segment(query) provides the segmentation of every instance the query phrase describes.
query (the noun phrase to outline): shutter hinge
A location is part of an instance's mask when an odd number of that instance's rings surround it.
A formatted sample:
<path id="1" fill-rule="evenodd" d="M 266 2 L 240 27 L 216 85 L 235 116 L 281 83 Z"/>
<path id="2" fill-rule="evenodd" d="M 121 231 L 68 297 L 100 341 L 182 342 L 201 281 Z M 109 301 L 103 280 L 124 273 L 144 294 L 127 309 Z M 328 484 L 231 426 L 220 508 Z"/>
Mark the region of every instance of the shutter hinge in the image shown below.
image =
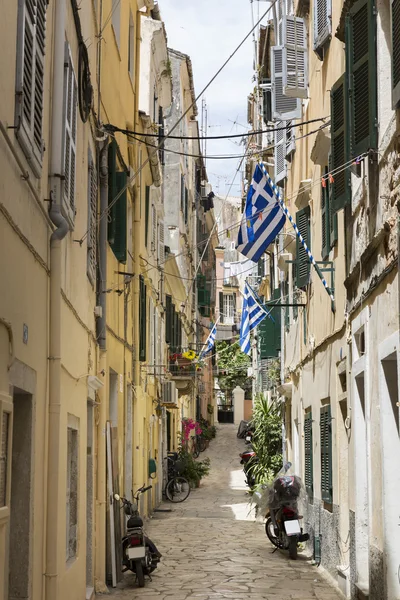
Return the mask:
<path id="1" fill-rule="evenodd" d="M 374 16 L 377 16 L 378 15 L 378 11 L 376 6 L 374 5 L 372 9 L 372 12 Z"/>

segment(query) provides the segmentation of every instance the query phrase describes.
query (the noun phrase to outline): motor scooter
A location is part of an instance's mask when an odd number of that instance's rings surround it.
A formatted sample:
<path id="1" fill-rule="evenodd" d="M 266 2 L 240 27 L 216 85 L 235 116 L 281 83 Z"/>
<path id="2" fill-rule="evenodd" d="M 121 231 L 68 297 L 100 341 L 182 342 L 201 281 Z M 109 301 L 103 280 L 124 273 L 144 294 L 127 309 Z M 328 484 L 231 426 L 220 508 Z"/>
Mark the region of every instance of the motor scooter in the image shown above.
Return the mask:
<path id="1" fill-rule="evenodd" d="M 145 583 L 145 575 L 149 576 L 157 566 L 162 555 L 158 550 L 153 542 L 145 535 L 143 521 L 140 516 L 138 507 L 140 494 L 144 493 L 152 488 L 152 485 L 145 487 L 145 484 L 134 493 L 132 491 L 133 502 L 116 494 L 114 496 L 115 500 L 120 502 L 127 518 L 126 523 L 126 533 L 122 540 L 122 553 L 123 567 L 122 571 L 125 572 L 129 570 L 136 574 L 136 577 L 139 587 L 144 587 Z"/>

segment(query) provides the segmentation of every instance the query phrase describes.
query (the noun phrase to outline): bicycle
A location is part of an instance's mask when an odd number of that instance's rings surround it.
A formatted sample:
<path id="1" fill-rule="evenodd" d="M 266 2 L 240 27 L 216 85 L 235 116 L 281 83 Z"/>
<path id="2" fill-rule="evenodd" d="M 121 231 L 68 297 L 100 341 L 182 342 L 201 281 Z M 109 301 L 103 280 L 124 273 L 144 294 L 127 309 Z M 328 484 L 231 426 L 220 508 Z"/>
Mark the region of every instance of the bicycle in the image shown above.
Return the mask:
<path id="1" fill-rule="evenodd" d="M 181 467 L 181 463 L 175 453 L 174 457 L 168 456 L 166 460 L 168 461 L 168 469 L 167 482 L 165 488 L 165 495 L 170 502 L 179 503 L 185 501 L 191 492 L 189 481 L 184 477 L 180 475 Z"/>

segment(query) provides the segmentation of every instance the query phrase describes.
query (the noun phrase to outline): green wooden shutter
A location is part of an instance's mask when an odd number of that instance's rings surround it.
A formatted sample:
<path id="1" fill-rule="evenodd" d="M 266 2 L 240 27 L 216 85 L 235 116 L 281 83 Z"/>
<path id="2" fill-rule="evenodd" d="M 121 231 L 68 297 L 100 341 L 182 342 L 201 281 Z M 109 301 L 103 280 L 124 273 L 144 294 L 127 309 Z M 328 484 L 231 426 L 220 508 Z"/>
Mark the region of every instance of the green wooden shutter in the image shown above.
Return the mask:
<path id="1" fill-rule="evenodd" d="M 220 318 L 220 322 L 223 323 L 224 323 L 223 305 L 223 292 L 219 292 L 219 304 Z"/>
<path id="2" fill-rule="evenodd" d="M 399 42 L 400 38 L 400 0 L 391 0 L 391 13 L 392 35 L 392 108 L 396 109 L 400 102 L 400 46 Z"/>
<path id="3" fill-rule="evenodd" d="M 145 245 L 147 248 L 148 240 L 149 221 L 150 205 L 150 186 L 146 186 L 145 189 Z"/>
<path id="4" fill-rule="evenodd" d="M 343 165 L 349 160 L 349 138 L 348 115 L 348 98 L 346 82 L 346 76 L 344 73 L 331 88 L 331 165 L 330 169 L 333 173 L 334 182 L 331 186 L 330 191 L 330 196 L 332 211 L 335 212 L 343 208 L 350 199 L 350 168 L 343 169 Z"/>
<path id="5" fill-rule="evenodd" d="M 257 329 L 260 340 L 260 355 L 261 359 L 264 359 L 278 357 L 281 347 L 281 307 L 278 306 L 271 309 L 271 315 L 274 321 L 267 317 L 260 323 Z M 280 290 L 276 289 L 273 295 L 273 299 L 278 300 L 280 299 Z"/>
<path id="6" fill-rule="evenodd" d="M 172 340 L 172 317 L 171 312 L 172 298 L 170 295 L 166 295 L 165 325 L 166 329 L 166 342 L 168 345 L 171 344 Z"/>
<path id="7" fill-rule="evenodd" d="M 175 317 L 175 305 L 171 303 L 171 342 L 170 346 L 172 352 L 176 352 L 177 340 L 176 322 Z"/>
<path id="8" fill-rule="evenodd" d="M 376 25 L 375 6 L 373 0 L 358 0 L 350 9 L 346 19 L 346 68 L 349 78 L 350 115 L 351 143 L 351 155 L 355 157 L 368 150 L 377 147 L 377 63 L 376 40 Z"/>
<path id="9" fill-rule="evenodd" d="M 313 496 L 313 445 L 312 422 L 312 411 L 310 411 L 305 414 L 304 429 L 304 438 L 305 460 L 305 474 L 304 481 L 307 493 L 311 499 Z"/>
<path id="10" fill-rule="evenodd" d="M 327 184 L 327 199 L 329 203 L 329 243 L 330 249 L 336 245 L 338 238 L 338 218 L 337 211 L 333 211 L 332 200 L 332 193 L 333 185 L 330 184 L 328 179 Z M 329 173 L 332 169 L 332 162 L 331 155 L 329 155 L 328 163 L 328 167 Z M 348 188 L 350 191 L 350 171 L 347 175 L 348 181 Z"/>
<path id="11" fill-rule="evenodd" d="M 302 288 L 308 285 L 310 269 L 310 262 L 306 251 L 297 237 L 296 240 L 296 285 L 298 288 Z M 296 224 L 308 248 L 311 250 L 310 219 L 310 209 L 308 206 L 296 212 Z"/>
<path id="12" fill-rule="evenodd" d="M 114 242 L 111 246 L 115 255 L 119 262 L 126 263 L 127 255 L 127 191 L 126 187 L 127 183 L 127 172 L 116 172 L 117 195 L 121 192 L 123 192 L 116 202 L 113 207 L 114 210 L 112 215 L 112 219 L 115 220 L 115 238 Z"/>
<path id="13" fill-rule="evenodd" d="M 324 170 L 323 176 L 325 181 L 325 188 L 321 183 L 321 219 L 322 241 L 322 248 L 321 255 L 323 260 L 329 255 L 330 247 L 330 216 L 329 195 L 328 180 L 327 176 L 328 172 L 328 166 Z"/>
<path id="14" fill-rule="evenodd" d="M 147 298 L 146 287 L 143 276 L 139 276 L 139 361 L 146 361 L 146 348 L 147 338 L 146 334 L 147 326 Z"/>
<path id="15" fill-rule="evenodd" d="M 321 488 L 322 500 L 328 503 L 332 503 L 333 499 L 332 478 L 332 437 L 331 414 L 331 405 L 322 406 L 320 413 L 320 434 L 321 456 Z"/>
<path id="16" fill-rule="evenodd" d="M 127 180 L 127 176 L 126 172 L 117 172 L 117 145 L 114 139 L 110 144 L 108 150 L 108 167 L 109 171 L 108 180 L 108 201 L 109 205 L 108 226 L 108 241 L 115 255 L 119 262 L 125 263 L 127 256 L 127 193 L 126 188 Z M 124 190 L 120 197 L 115 201 L 116 196 L 123 190 Z"/>

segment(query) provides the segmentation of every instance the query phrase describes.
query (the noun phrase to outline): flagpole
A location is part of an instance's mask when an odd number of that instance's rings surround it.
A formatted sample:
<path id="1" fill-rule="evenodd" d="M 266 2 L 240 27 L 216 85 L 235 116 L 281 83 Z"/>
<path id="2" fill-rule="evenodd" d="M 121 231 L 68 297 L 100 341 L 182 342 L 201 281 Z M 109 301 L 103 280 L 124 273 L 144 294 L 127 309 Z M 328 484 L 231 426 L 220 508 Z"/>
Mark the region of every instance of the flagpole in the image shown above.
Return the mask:
<path id="1" fill-rule="evenodd" d="M 333 292 L 324 277 L 311 252 L 303 238 L 295 222 L 290 214 L 281 197 L 278 189 L 269 175 L 263 163 L 260 160 L 259 164 L 261 168 L 276 196 L 282 210 L 291 223 L 299 240 L 306 252 L 310 261 L 323 284 L 331 300 L 331 306 L 332 312 L 335 312 L 335 300 Z"/>
<path id="2" fill-rule="evenodd" d="M 199 354 L 199 356 L 200 358 L 204 350 L 207 345 L 207 343 L 209 339 L 213 329 L 216 327 L 221 317 L 221 315 L 219 315 L 210 332 Z"/>

